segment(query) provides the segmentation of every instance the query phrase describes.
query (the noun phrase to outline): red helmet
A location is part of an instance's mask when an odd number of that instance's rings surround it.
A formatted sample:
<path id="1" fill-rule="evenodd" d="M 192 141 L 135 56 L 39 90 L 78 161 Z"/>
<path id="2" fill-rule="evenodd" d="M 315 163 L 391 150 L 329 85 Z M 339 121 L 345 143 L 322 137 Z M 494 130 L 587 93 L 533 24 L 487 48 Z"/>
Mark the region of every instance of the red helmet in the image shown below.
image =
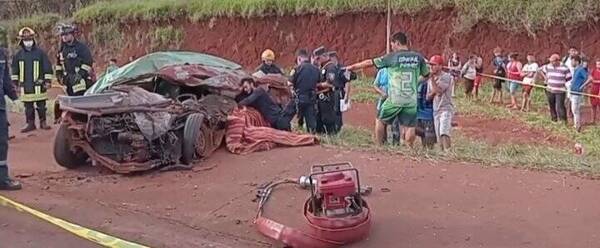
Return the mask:
<path id="1" fill-rule="evenodd" d="M 440 55 L 436 55 L 432 56 L 429 60 L 429 64 L 434 65 L 444 65 L 444 58 Z"/>

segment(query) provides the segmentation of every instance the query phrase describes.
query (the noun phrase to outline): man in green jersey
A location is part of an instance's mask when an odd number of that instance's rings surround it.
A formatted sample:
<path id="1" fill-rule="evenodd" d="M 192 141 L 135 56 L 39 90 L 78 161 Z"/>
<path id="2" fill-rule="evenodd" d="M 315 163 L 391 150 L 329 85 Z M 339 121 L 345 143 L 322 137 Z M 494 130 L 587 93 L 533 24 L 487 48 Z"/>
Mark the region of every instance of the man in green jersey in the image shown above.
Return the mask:
<path id="1" fill-rule="evenodd" d="M 367 60 L 359 63 L 348 66 L 346 70 L 355 70 L 373 66 L 377 67 L 378 69 L 387 68 L 389 80 L 388 97 L 382 104 L 381 108 L 378 114 L 378 119 L 386 124 L 391 125 L 394 121 L 397 118 L 404 131 L 404 139 L 409 146 L 412 146 L 415 139 L 415 133 L 417 106 L 417 87 L 420 77 L 427 78 L 429 75 L 429 70 L 426 62 L 424 58 L 420 53 L 409 50 L 408 45 L 408 37 L 402 32 L 398 32 L 393 35 L 391 41 L 391 45 L 393 52 L 381 57 Z M 378 130 L 378 133 L 382 133 L 386 130 Z M 379 140 L 379 144 L 383 144 L 383 140 Z"/>

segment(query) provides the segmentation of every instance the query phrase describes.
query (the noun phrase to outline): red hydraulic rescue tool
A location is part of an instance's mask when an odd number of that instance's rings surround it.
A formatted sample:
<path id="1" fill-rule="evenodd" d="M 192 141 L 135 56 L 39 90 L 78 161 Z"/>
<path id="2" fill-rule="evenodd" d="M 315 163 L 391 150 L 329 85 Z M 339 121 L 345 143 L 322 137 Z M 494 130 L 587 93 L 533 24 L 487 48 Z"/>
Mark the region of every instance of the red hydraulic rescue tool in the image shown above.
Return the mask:
<path id="1" fill-rule="evenodd" d="M 271 182 L 259 188 L 258 198 L 260 198 L 257 217 L 254 222 L 259 232 L 268 237 L 282 242 L 289 247 L 304 248 L 329 248 L 337 247 L 361 240 L 368 236 L 371 225 L 371 211 L 366 202 L 361 196 L 361 188 L 358 170 L 349 163 L 337 163 L 339 164 L 316 165 L 311 167 L 311 175 L 303 176 L 298 179 L 286 179 L 275 182 Z M 295 184 L 311 190 L 311 195 L 304 204 L 304 214 L 308 228 L 302 230 L 289 227 L 274 221 L 263 216 L 263 209 L 273 189 L 280 184 Z"/>

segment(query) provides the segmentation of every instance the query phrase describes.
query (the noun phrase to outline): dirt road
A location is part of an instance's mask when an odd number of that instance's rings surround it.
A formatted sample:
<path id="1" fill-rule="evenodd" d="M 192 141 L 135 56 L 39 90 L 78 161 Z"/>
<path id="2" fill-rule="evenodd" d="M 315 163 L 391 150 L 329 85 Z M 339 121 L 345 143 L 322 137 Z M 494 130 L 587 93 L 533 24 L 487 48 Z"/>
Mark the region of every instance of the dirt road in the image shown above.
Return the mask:
<path id="1" fill-rule="evenodd" d="M 360 169 L 363 183 L 373 186 L 375 192 L 367 198 L 374 211 L 374 225 L 370 238 L 352 247 L 600 247 L 600 198 L 596 197 L 600 189 L 600 182 L 588 180 L 562 173 L 546 173 L 507 168 L 482 168 L 478 165 L 409 160 L 404 157 L 320 147 L 281 149 L 244 156 L 233 155 L 221 150 L 189 171 L 159 173 L 154 172 L 133 176 L 115 175 L 99 168 L 85 168 L 75 171 L 65 171 L 55 164 L 51 155 L 53 131 L 39 131 L 36 136 L 27 137 L 17 134 L 17 139 L 11 142 L 10 161 L 14 174 L 22 174 L 25 190 L 3 194 L 13 199 L 58 217 L 129 240 L 155 247 L 282 247 L 259 235 L 253 228 L 252 222 L 255 212 L 254 198 L 256 185 L 275 178 L 300 176 L 306 173 L 312 164 L 348 160 Z M 9 209 L 0 208 L 0 247 L 96 247 L 91 243 L 81 240 L 49 224 Z M 275 192 L 266 215 L 299 227 L 302 223 L 300 208 L 308 192 L 291 187 Z M 14 134 L 20 126 L 22 118 L 12 116 Z"/>

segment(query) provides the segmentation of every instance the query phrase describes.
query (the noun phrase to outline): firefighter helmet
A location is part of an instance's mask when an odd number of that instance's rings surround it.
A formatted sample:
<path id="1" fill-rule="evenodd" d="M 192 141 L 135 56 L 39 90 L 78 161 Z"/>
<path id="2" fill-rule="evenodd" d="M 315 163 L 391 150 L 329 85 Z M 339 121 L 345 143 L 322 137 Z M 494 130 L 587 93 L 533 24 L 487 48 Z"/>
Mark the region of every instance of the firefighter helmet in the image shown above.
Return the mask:
<path id="1" fill-rule="evenodd" d="M 262 53 L 261 58 L 264 60 L 269 60 L 274 61 L 275 59 L 275 54 L 272 50 L 268 49 L 267 49 Z"/>
<path id="2" fill-rule="evenodd" d="M 36 34 L 34 30 L 28 27 L 23 27 L 25 28 L 20 29 L 18 33 L 18 38 L 22 40 L 25 39 L 32 39 Z"/>

